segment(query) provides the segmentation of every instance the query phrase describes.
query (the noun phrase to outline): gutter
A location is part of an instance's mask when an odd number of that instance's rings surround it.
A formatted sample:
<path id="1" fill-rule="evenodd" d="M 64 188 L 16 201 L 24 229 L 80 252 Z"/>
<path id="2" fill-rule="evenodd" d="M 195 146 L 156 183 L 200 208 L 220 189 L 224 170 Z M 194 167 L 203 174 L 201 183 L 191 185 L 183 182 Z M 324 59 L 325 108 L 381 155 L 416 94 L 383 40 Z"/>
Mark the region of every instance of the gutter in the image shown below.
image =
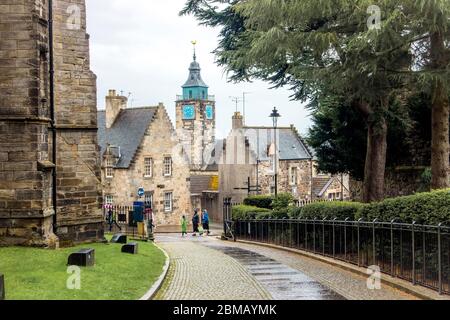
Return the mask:
<path id="1" fill-rule="evenodd" d="M 55 104 L 54 81 L 54 48 L 53 43 L 54 39 L 53 20 L 53 0 L 49 0 L 48 5 L 48 30 L 49 52 L 49 90 L 50 112 L 51 123 L 52 139 L 52 159 L 55 165 L 52 172 L 52 201 L 54 213 L 53 218 L 53 233 L 57 233 L 57 168 L 56 164 L 57 150 L 57 145 L 56 147 L 57 139 L 56 121 L 55 112 Z"/>

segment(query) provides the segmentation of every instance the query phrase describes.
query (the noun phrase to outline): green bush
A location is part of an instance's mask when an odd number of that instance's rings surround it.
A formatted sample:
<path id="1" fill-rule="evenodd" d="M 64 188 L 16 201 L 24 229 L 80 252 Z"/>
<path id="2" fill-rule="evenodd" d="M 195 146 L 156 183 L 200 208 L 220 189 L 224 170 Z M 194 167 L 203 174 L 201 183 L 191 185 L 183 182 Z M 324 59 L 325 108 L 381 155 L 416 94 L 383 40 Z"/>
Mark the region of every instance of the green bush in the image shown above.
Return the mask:
<path id="1" fill-rule="evenodd" d="M 317 218 L 318 219 L 332 219 L 336 218 L 339 220 L 344 220 L 347 218 L 353 220 L 356 218 L 357 214 L 365 205 L 361 203 L 353 202 L 341 202 L 336 201 L 332 202 L 320 202 L 311 204 L 306 206 L 302 208 L 295 208 L 290 210 L 290 215 L 292 218 L 311 219 Z"/>
<path id="2" fill-rule="evenodd" d="M 415 221 L 420 224 L 426 224 L 435 225 L 444 222 L 450 221 L 450 189 L 424 193 L 420 193 L 415 195 L 397 198 L 387 199 L 381 202 L 371 204 L 364 206 L 358 214 L 357 218 L 362 218 L 368 221 L 372 221 L 376 218 L 381 221 L 390 221 L 395 218 L 402 222 L 409 223 Z"/>
<path id="3" fill-rule="evenodd" d="M 270 213 L 270 210 L 253 206 L 241 205 L 237 205 L 239 206 L 233 206 L 232 211 L 232 218 L 235 220 L 239 219 L 243 220 L 248 219 L 255 219 L 257 214 L 264 213 Z"/>
<path id="4" fill-rule="evenodd" d="M 244 201 L 244 205 L 250 206 L 254 206 L 260 208 L 272 209 L 273 196 L 269 195 L 257 195 L 255 196 L 251 196 L 245 199 Z"/>
<path id="5" fill-rule="evenodd" d="M 288 193 L 281 193 L 276 197 L 274 198 L 272 203 L 273 209 L 273 210 L 277 211 L 284 210 L 289 207 L 293 206 L 294 202 L 294 198 L 292 194 Z"/>

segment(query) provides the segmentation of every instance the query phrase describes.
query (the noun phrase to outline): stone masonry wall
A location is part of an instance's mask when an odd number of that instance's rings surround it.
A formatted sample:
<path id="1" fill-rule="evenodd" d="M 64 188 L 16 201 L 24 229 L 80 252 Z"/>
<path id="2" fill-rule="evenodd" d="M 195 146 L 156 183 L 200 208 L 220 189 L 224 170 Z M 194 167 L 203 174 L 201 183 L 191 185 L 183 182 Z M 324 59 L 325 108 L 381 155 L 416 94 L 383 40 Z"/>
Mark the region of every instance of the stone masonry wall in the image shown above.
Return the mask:
<path id="1" fill-rule="evenodd" d="M 52 220 L 53 212 L 50 195 L 51 185 L 51 172 L 41 164 L 49 160 L 48 127 L 50 122 L 48 100 L 48 72 L 47 1 L 33 0 L 18 1 L 0 0 L 0 245 L 56 246 L 57 240 L 52 230 Z"/>
<path id="2" fill-rule="evenodd" d="M 137 201 L 137 189 L 144 186 L 145 192 L 153 192 L 153 207 L 157 225 L 179 225 L 182 215 L 186 214 L 190 216 L 192 211 L 192 207 L 190 195 L 190 186 L 189 182 L 190 172 L 188 162 L 183 153 L 172 125 L 164 107 L 160 105 L 137 153 L 129 169 L 114 169 L 114 178 L 110 179 L 106 178 L 104 169 L 102 174 L 103 180 L 104 192 L 104 196 L 109 195 L 114 196 L 114 205 L 132 205 L 133 201 Z M 165 156 L 171 156 L 173 160 L 173 169 L 172 176 L 166 178 L 163 174 L 163 162 Z M 173 192 L 173 211 L 169 213 L 164 212 L 164 192 Z M 144 177 L 144 158 L 153 158 L 153 176 L 149 178 Z"/>
<path id="3" fill-rule="evenodd" d="M 51 199 L 52 182 L 51 173 L 55 159 L 51 159 L 52 137 L 48 129 L 51 125 L 49 105 L 48 22 L 48 0 L 26 0 L 18 1 L 0 0 L 0 245 L 20 245 L 43 246 L 71 245 L 78 242 L 95 241 L 103 238 L 101 207 L 100 168 L 96 128 L 96 77 L 89 69 L 89 44 L 86 32 L 85 0 L 54 1 L 55 106 L 57 133 L 57 181 L 58 193 L 57 232 L 60 242 L 53 233 L 53 211 Z"/>
<path id="4" fill-rule="evenodd" d="M 54 22 L 55 30 L 54 39 L 55 61 L 55 89 L 56 123 L 58 130 L 57 144 L 58 202 L 57 223 L 58 229 L 57 233 L 62 243 L 68 245 L 79 242 L 103 240 L 103 236 L 101 204 L 101 167 L 97 139 L 96 75 L 90 70 L 89 37 L 86 32 L 86 11 L 85 0 L 57 0 L 54 5 Z"/>

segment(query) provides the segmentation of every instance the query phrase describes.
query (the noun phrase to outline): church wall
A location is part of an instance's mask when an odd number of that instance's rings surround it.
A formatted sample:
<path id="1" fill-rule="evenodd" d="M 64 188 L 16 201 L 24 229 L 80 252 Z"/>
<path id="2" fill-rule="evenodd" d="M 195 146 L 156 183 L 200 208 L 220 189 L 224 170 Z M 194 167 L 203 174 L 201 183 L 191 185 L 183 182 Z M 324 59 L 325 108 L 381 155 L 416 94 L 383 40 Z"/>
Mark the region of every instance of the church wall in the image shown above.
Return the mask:
<path id="1" fill-rule="evenodd" d="M 97 112 L 96 77 L 90 69 L 89 42 L 89 36 L 86 32 L 86 13 L 85 0 L 59 0 L 54 2 L 54 21 L 55 31 L 54 35 L 55 65 L 55 100 L 57 135 L 58 208 L 57 217 L 58 235 L 62 245 L 70 245 L 81 242 L 103 240 L 103 217 L 101 209 L 101 190 L 100 161 L 97 138 Z"/>

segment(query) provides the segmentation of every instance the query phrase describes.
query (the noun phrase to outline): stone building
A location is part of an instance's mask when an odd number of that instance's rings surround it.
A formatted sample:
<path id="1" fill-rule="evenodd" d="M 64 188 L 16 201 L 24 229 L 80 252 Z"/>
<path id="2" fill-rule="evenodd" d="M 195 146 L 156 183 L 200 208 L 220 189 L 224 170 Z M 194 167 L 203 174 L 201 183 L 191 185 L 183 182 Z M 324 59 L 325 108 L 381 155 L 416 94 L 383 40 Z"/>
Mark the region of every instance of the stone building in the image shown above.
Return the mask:
<path id="1" fill-rule="evenodd" d="M 145 202 L 153 208 L 158 225 L 178 225 L 182 215 L 191 216 L 195 208 L 209 210 L 212 218 L 218 215 L 218 167 L 212 162 L 215 143 L 215 98 L 209 94 L 208 87 L 202 79 L 200 66 L 194 53 L 194 61 L 190 64 L 188 81 L 183 85 L 183 94 L 176 97 L 176 128 L 174 128 L 164 106 L 135 108 L 127 109 L 127 98 L 117 95 L 116 90 L 111 90 L 106 98 L 106 110 L 98 112 L 99 139 L 103 161 L 102 172 L 104 202 L 118 206 L 128 206 L 138 199 L 137 192 L 140 187 L 145 189 Z"/>
<path id="2" fill-rule="evenodd" d="M 349 175 L 335 175 L 315 174 L 313 178 L 312 200 L 326 200 L 330 201 L 343 200 L 351 200 L 350 185 L 350 179 Z"/>
<path id="3" fill-rule="evenodd" d="M 102 216 L 100 208 L 101 194 L 100 164 L 97 142 L 96 99 L 96 76 L 90 71 L 89 54 L 89 37 L 86 33 L 85 0 L 53 1 L 54 95 L 54 108 L 52 113 L 50 87 L 48 0 L 26 0 L 3 3 L 0 7 L 0 219 L 0 245 L 58 246 L 103 239 Z M 54 154 L 52 141 L 54 136 L 56 142 Z M 56 174 L 56 185 L 51 181 Z"/>
<path id="4" fill-rule="evenodd" d="M 219 160 L 220 202 L 225 198 L 229 198 L 236 203 L 240 203 L 249 195 L 248 182 L 250 180 L 250 194 L 275 194 L 275 168 L 274 164 L 275 156 L 275 136 L 273 128 L 265 127 L 254 127 L 244 126 L 241 113 L 236 113 L 233 117 L 233 130 L 223 144 L 222 153 Z M 278 193 L 292 193 L 297 200 L 311 199 L 312 193 L 313 165 L 313 157 L 307 146 L 295 128 L 295 126 L 277 128 L 278 170 Z"/>
<path id="5" fill-rule="evenodd" d="M 158 106 L 127 109 L 127 98 L 118 95 L 111 89 L 106 99 L 106 111 L 98 111 L 99 141 L 103 158 L 103 191 L 105 204 L 122 205 L 131 205 L 138 200 L 138 188 L 144 188 L 145 192 L 144 201 L 153 208 L 157 225 L 169 225 L 178 224 L 182 215 L 190 213 L 192 209 L 190 194 L 190 172 L 189 163 L 184 151 L 179 143 L 178 138 L 165 108 L 162 104 Z"/>

